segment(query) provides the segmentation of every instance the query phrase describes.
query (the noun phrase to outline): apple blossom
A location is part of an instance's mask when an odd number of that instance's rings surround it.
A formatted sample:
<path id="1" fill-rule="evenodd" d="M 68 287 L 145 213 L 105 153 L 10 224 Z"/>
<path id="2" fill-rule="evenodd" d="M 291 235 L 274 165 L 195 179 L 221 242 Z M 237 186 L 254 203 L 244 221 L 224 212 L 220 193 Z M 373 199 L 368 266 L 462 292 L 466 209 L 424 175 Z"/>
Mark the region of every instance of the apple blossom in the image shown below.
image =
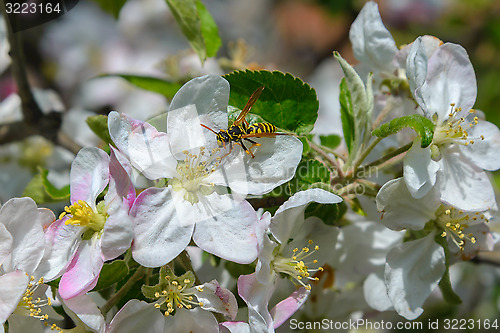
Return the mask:
<path id="1" fill-rule="evenodd" d="M 71 192 L 71 205 L 67 206 L 57 221 L 50 226 L 48 232 L 53 236 L 54 247 L 53 251 L 59 254 L 59 258 L 72 260 L 62 276 L 59 286 L 59 292 L 62 298 L 66 299 L 83 294 L 92 289 L 96 284 L 104 261 L 114 259 L 128 249 L 132 240 L 132 227 L 128 214 L 130 206 L 135 197 L 135 191 L 131 185 L 127 172 L 120 163 L 116 153 L 113 149 L 110 158 L 103 150 L 88 147 L 83 149 L 79 152 L 72 165 L 70 178 Z M 102 201 L 96 202 L 97 198 L 109 184 L 109 189 Z"/>
<path id="2" fill-rule="evenodd" d="M 465 210 L 487 210 L 496 206 L 492 185 L 483 169 L 491 171 L 500 168 L 500 159 L 496 153 L 500 147 L 500 132 L 496 126 L 479 118 L 472 108 L 475 102 L 477 90 L 474 70 L 466 52 L 460 45 L 448 43 L 438 46 L 433 53 L 425 45 L 423 38 L 419 37 L 412 45 L 407 60 L 407 72 L 414 96 L 426 117 L 432 120 L 435 126 L 432 144 L 427 148 L 420 148 L 418 138 L 404 160 L 404 178 L 409 190 L 416 199 L 421 198 L 435 185 L 438 172 L 442 179 L 438 184 L 442 201 Z"/>

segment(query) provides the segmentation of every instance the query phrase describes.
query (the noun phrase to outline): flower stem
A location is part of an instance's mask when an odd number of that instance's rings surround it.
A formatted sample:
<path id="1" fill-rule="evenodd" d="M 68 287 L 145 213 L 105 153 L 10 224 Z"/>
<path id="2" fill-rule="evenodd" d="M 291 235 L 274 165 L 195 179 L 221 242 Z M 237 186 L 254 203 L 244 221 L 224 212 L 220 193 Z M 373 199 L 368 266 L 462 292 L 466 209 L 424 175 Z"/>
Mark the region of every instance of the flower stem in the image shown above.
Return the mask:
<path id="1" fill-rule="evenodd" d="M 341 181 L 342 180 L 344 176 L 341 168 L 337 161 L 334 159 L 319 146 L 309 140 L 307 140 L 309 146 L 321 156 L 336 170 L 339 181 Z"/>
<path id="2" fill-rule="evenodd" d="M 130 289 L 136 282 L 142 278 L 145 273 L 146 268 L 142 266 L 139 266 L 134 274 L 130 278 L 122 287 L 119 291 L 114 294 L 101 309 L 101 313 L 104 315 L 117 303 Z"/>

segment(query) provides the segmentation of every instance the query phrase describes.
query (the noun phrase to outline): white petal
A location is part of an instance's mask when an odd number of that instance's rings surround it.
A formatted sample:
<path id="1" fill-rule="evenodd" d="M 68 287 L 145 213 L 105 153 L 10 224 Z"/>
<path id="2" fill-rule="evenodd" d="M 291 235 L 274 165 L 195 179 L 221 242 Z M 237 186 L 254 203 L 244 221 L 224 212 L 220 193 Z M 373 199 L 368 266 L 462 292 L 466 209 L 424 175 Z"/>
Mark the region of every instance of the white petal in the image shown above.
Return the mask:
<path id="1" fill-rule="evenodd" d="M 296 138 L 292 136 L 283 135 L 272 138 L 251 139 L 259 142 L 261 146 L 251 149 L 255 156 L 255 159 L 242 151 L 244 150 L 237 146 L 233 148 L 234 153 L 224 158 L 222 168 L 207 178 L 207 181 L 228 186 L 234 191 L 243 195 L 248 194 L 264 194 L 269 192 L 276 187 L 289 181 L 295 174 L 296 168 L 302 157 L 302 143 Z"/>
<path id="2" fill-rule="evenodd" d="M 64 304 L 75 313 L 79 320 L 80 320 L 87 326 L 96 332 L 100 333 L 104 333 L 106 327 L 105 320 L 99 309 L 96 304 L 92 301 L 91 297 L 87 295 L 81 295 L 79 296 L 65 300 Z"/>
<path id="3" fill-rule="evenodd" d="M 256 233 L 257 225 L 259 221 L 256 212 L 247 201 L 236 202 L 231 195 L 220 195 L 214 193 L 204 199 L 205 203 L 200 202 L 191 208 L 197 215 L 204 218 L 197 221 L 193 237 L 194 242 L 201 248 L 206 251 L 228 260 L 243 264 L 252 262 L 257 258 L 258 250 L 258 239 Z M 182 219 L 186 218 L 186 214 L 182 214 Z M 234 250 L 238 247 L 238 251 Z"/>
<path id="4" fill-rule="evenodd" d="M 101 238 L 102 255 L 105 261 L 116 258 L 130 247 L 133 237 L 133 232 L 131 219 L 128 214 L 129 209 L 127 203 L 122 203 L 121 208 L 107 218 Z"/>
<path id="5" fill-rule="evenodd" d="M 200 115 L 194 104 L 192 104 L 181 108 L 169 111 L 167 124 L 168 128 L 167 132 L 171 151 L 175 158 L 182 161 L 185 157 L 184 151 L 188 151 L 195 154 L 199 154 L 199 148 L 204 147 L 211 149 L 217 147 L 216 135 L 202 127 L 201 124 L 207 123 L 206 116 Z"/>
<path id="6" fill-rule="evenodd" d="M 36 274 L 38 276 L 43 276 L 45 281 L 50 281 L 61 275 L 63 271 L 69 264 L 81 241 L 81 235 L 83 228 L 72 225 L 65 225 L 64 221 L 69 217 L 65 217 L 61 220 L 59 220 L 51 224 L 45 233 L 45 239 L 46 237 L 44 256 L 37 269 Z"/>
<path id="7" fill-rule="evenodd" d="M 351 26 L 349 34 L 355 56 L 357 59 L 368 64 L 376 69 L 391 71 L 391 62 L 398 49 L 390 33 L 386 28 L 383 23 L 378 10 L 378 5 L 374 2 L 370 1 L 364 6 Z"/>
<path id="8" fill-rule="evenodd" d="M 152 332 L 163 332 L 165 322 L 163 314 L 151 304 L 143 301 L 132 299 L 123 306 L 114 317 L 108 327 L 107 333 L 134 333 L 143 331 Z"/>
<path id="9" fill-rule="evenodd" d="M 110 147 L 111 150 L 109 167 L 110 175 L 109 188 L 105 198 L 105 205 L 106 205 L 108 214 L 113 214 L 114 209 L 118 209 L 122 202 L 121 198 L 125 198 L 129 208 L 131 207 L 136 196 L 135 188 L 130 177 L 132 173 L 132 168 L 129 162 L 121 152 L 111 146 Z"/>
<path id="10" fill-rule="evenodd" d="M 164 333 L 176 332 L 203 333 L 219 333 L 218 323 L 213 314 L 198 307 L 191 310 L 183 309 L 177 309 L 175 316 L 171 316 L 165 317 L 165 326 Z"/>
<path id="11" fill-rule="evenodd" d="M 387 227 L 394 230 L 410 229 L 415 230 L 421 230 L 427 222 L 435 218 L 435 213 L 440 205 L 440 200 L 439 193 L 434 190 L 430 191 L 427 195 L 419 199 L 414 199 L 411 195 L 405 183 L 401 177 L 390 181 L 383 185 L 376 197 L 377 209 L 383 213 L 381 221 Z"/>
<path id="12" fill-rule="evenodd" d="M 441 200 L 460 209 L 470 211 L 483 211 L 496 207 L 495 196 L 492 185 L 486 173 L 481 169 L 470 162 L 461 152 L 459 147 L 453 146 L 440 148 L 442 157 L 439 162 L 442 176 L 442 181 L 438 182 L 438 186 L 441 194 Z"/>
<path id="13" fill-rule="evenodd" d="M 335 249 L 339 232 L 339 228 L 325 224 L 319 217 L 311 216 L 305 220 L 298 232 L 298 235 L 288 244 L 287 248 L 290 249 L 298 248 L 300 249 L 307 245 L 309 240 L 313 241 L 311 248 L 311 251 L 316 245 L 320 248 L 312 255 L 310 260 L 317 260 L 317 265 L 320 266 L 328 262 Z M 290 256 L 293 252 L 289 252 Z"/>
<path id="14" fill-rule="evenodd" d="M 487 251 L 493 251 L 494 243 L 493 235 L 492 235 L 488 226 L 485 222 L 477 225 L 470 225 L 464 230 L 464 234 L 468 237 L 468 234 L 472 234 L 475 239 L 475 243 L 473 245 L 469 239 L 464 239 L 465 244 L 462 251 L 450 238 L 452 237 L 447 237 L 449 249 L 450 249 L 451 258 L 450 265 L 451 265 L 458 261 L 466 261 L 470 260 L 476 256 L 478 252 Z"/>
<path id="15" fill-rule="evenodd" d="M 108 124 L 111 138 L 119 150 L 130 158 L 131 164 L 142 172 L 148 179 L 156 179 L 170 177 L 176 174 L 177 161 L 172 155 L 169 149 L 169 143 L 167 134 L 158 131 L 151 125 L 147 123 L 133 119 L 123 114 L 119 114 L 115 112 L 111 112 L 108 117 Z"/>
<path id="16" fill-rule="evenodd" d="M 252 332 L 273 332 L 273 321 L 268 309 L 268 303 L 276 287 L 274 282 L 263 284 L 258 282 L 254 273 L 249 275 L 241 275 L 238 279 L 238 292 L 241 298 L 244 300 L 248 307 L 249 319 L 248 321 Z"/>
<path id="17" fill-rule="evenodd" d="M 0 223 L 0 264 L 1 266 L 4 260 L 11 252 L 13 242 L 13 238 L 12 236 L 3 224 Z"/>
<path id="18" fill-rule="evenodd" d="M 437 173 L 439 169 L 439 164 L 431 159 L 431 148 L 420 148 L 420 139 L 416 139 L 404 159 L 404 164 L 403 169 L 404 179 L 409 191 L 414 198 L 419 199 L 426 195 L 432 189 L 436 182 L 437 177 Z"/>
<path id="19" fill-rule="evenodd" d="M 440 281 L 445 271 L 445 256 L 443 248 L 434 241 L 435 232 L 427 236 L 417 240 L 404 243 L 392 249 L 387 256 L 387 262 L 385 272 L 385 279 L 388 295 L 392 302 L 397 312 L 404 317 L 410 320 L 417 318 L 423 311 L 422 306 L 424 302 Z"/>
<path id="20" fill-rule="evenodd" d="M 450 104 L 454 103 L 456 107 L 462 108 L 462 113 L 467 113 L 474 105 L 477 93 L 477 85 L 474 70 L 467 54 L 464 48 L 458 44 L 446 43 L 437 49 L 429 59 L 426 79 L 421 88 L 422 97 L 426 106 L 426 112 L 430 115 L 437 114 L 439 118 L 439 123 L 448 118 L 451 109 Z"/>
<path id="21" fill-rule="evenodd" d="M 382 268 L 375 273 L 370 273 L 365 280 L 363 284 L 364 297 L 369 306 L 378 311 L 386 311 L 394 308 L 393 307 L 392 303 L 387 293 L 387 288 L 384 279 L 384 273 Z"/>
<path id="22" fill-rule="evenodd" d="M 85 147 L 80 150 L 72 164 L 70 173 L 71 195 L 71 203 L 75 203 L 79 200 L 83 200 L 91 206 L 94 207 L 98 195 L 103 192 L 109 181 L 109 156 L 101 149 L 94 147 Z"/>
<path id="23" fill-rule="evenodd" d="M 12 237 L 12 244 L 11 255 L 5 259 L 2 267 L 4 271 L 12 271 L 16 269 L 20 269 L 29 274 L 32 274 L 39 264 L 43 256 L 45 238 L 42 227 L 42 222 L 39 217 L 39 212 L 35 202 L 30 198 L 13 198 L 6 202 L 0 209 L 0 221 L 6 228 Z"/>
<path id="24" fill-rule="evenodd" d="M 221 333 L 251 333 L 249 324 L 245 322 L 224 322 L 220 324 L 219 323 Z"/>
<path id="25" fill-rule="evenodd" d="M 206 125 L 216 127 L 213 129 L 227 129 L 228 125 L 227 118 L 227 109 L 229 98 L 229 92 L 230 88 L 228 82 L 220 76 L 216 75 L 207 75 L 192 79 L 180 88 L 172 100 L 169 108 L 173 110 L 194 104 L 199 115 L 204 115 L 207 119 L 211 119 L 211 123 Z"/>
<path id="26" fill-rule="evenodd" d="M 500 154 L 498 153 L 500 150 L 500 131 L 497 126 L 489 122 L 483 120 L 479 120 L 478 124 L 467 130 L 469 134 L 469 138 L 473 139 L 475 143 L 465 146 L 461 146 L 461 150 L 464 155 L 471 160 L 472 163 L 488 171 L 493 171 L 500 168 Z M 481 139 L 480 135 L 484 135 L 484 140 Z"/>
<path id="27" fill-rule="evenodd" d="M 283 244 L 287 242 L 291 237 L 291 235 L 296 235 L 304 220 L 304 212 L 308 204 L 314 201 L 315 202 L 325 204 L 331 204 L 338 203 L 342 201 L 340 197 L 324 190 L 316 188 L 298 192 L 287 200 L 284 204 L 279 207 L 271 221 L 270 229 L 274 237 Z"/>
<path id="28" fill-rule="evenodd" d="M 141 193 L 137 198 L 130 212 L 134 230 L 134 241 L 132 245 L 132 253 L 135 260 L 142 265 L 148 267 L 158 267 L 164 265 L 172 260 L 186 248 L 190 241 L 194 225 L 190 224 L 185 225 L 181 224 L 172 195 L 170 188 L 149 188 Z"/>
<path id="29" fill-rule="evenodd" d="M 220 313 L 233 320 L 235 319 L 238 309 L 237 302 L 235 297 L 231 291 L 225 288 L 221 287 L 216 280 L 213 280 L 200 286 L 202 289 L 201 293 L 198 288 L 194 288 L 194 292 L 198 300 L 204 304 L 200 307 L 205 310 Z"/>
<path id="30" fill-rule="evenodd" d="M 23 295 L 26 290 L 28 283 L 28 276 L 23 271 L 17 270 L 12 272 L 0 275 L 0 326 L 3 326 L 3 324 L 8 318 L 16 308 Z"/>

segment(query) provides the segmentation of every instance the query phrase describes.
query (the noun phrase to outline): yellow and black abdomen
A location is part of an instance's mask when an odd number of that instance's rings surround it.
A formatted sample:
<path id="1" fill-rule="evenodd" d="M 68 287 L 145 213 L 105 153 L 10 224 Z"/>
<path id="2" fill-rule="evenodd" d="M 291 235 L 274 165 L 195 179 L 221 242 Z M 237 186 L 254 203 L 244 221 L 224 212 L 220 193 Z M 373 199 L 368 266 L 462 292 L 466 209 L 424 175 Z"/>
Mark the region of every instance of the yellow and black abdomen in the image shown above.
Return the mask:
<path id="1" fill-rule="evenodd" d="M 257 123 L 249 126 L 248 127 L 246 132 L 249 134 L 269 133 L 275 133 L 277 130 L 276 126 L 270 123 Z"/>

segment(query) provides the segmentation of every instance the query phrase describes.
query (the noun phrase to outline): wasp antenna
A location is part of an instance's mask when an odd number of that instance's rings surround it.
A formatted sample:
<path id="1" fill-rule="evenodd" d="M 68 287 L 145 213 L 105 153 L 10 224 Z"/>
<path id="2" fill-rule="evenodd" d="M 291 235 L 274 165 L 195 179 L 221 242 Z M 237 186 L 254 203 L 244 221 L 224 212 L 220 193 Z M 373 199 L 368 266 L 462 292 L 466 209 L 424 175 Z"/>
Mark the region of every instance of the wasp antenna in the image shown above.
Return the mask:
<path id="1" fill-rule="evenodd" d="M 211 131 L 216 134 L 218 133 L 216 132 L 212 129 L 205 125 L 201 124 L 200 123 L 201 126 Z"/>

